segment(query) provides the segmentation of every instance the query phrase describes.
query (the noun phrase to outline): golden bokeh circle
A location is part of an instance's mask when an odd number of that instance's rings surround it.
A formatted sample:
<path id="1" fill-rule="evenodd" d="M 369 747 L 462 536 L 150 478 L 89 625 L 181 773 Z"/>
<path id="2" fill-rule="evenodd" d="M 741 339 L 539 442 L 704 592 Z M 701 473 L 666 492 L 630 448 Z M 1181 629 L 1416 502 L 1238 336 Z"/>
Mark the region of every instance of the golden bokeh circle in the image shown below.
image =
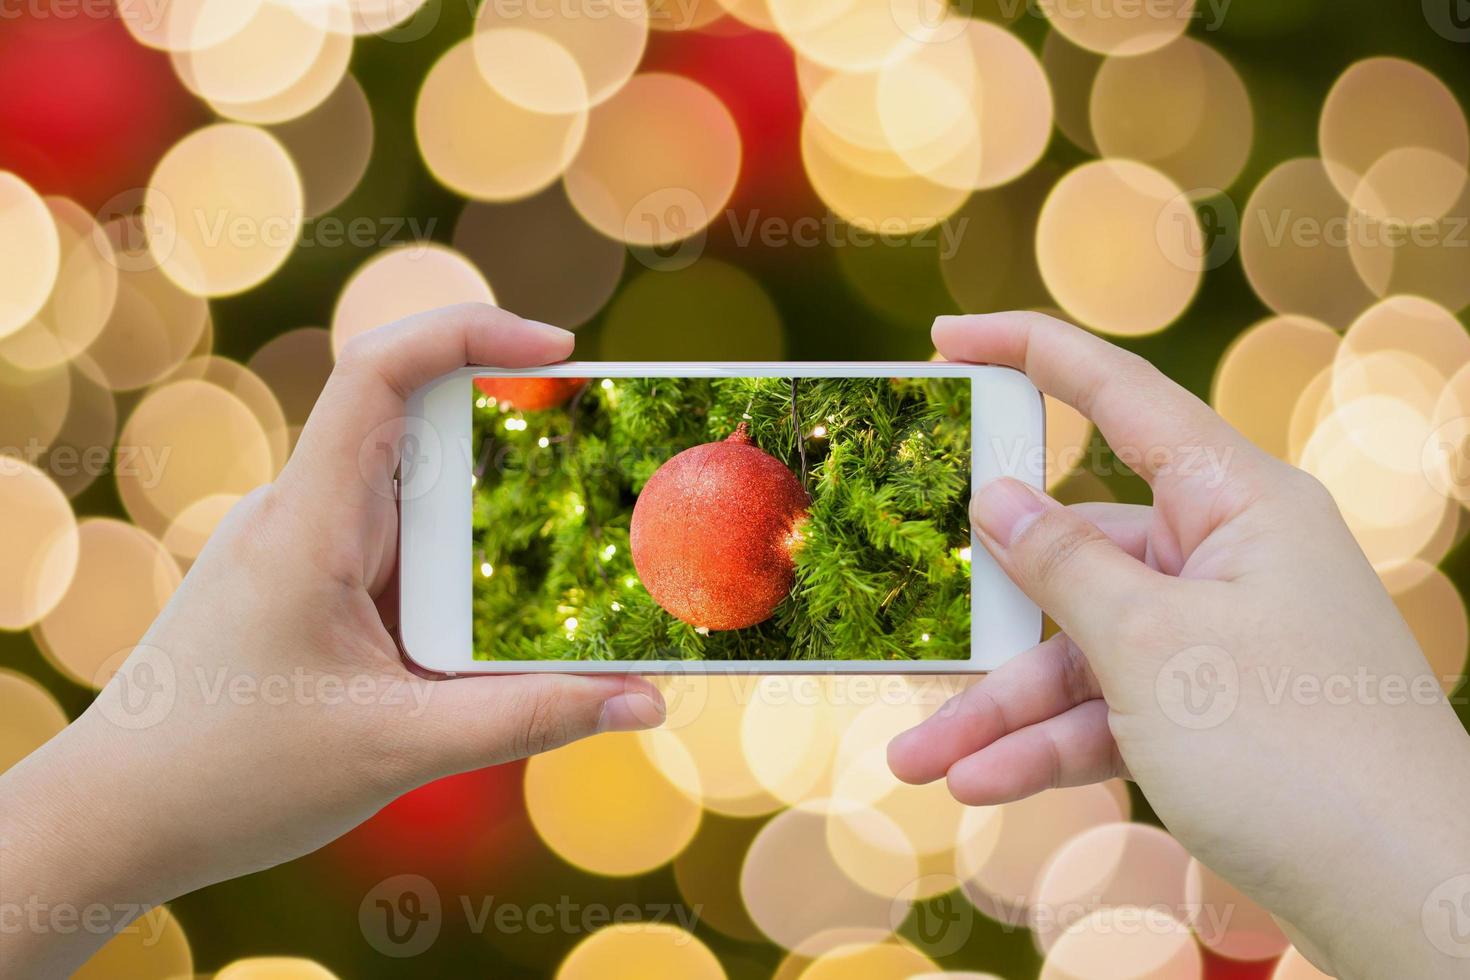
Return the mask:
<path id="1" fill-rule="evenodd" d="M 38 646 L 56 668 L 82 686 L 98 686 L 102 668 L 120 649 L 136 647 L 182 580 L 177 564 L 156 538 L 134 525 L 108 518 L 90 518 L 78 524 L 80 559 L 76 574 L 63 599 L 32 629 Z"/>
<path id="2" fill-rule="evenodd" d="M 938 968 L 937 964 L 911 946 L 897 942 L 841 945 L 816 957 L 800 974 L 800 980 L 847 980 L 854 977 L 863 980 L 908 980 Z"/>
<path id="3" fill-rule="evenodd" d="M 1191 922 L 1200 943 L 1214 953 L 1227 959 L 1242 961 L 1259 961 L 1279 957 L 1290 945 L 1271 914 L 1197 860 L 1191 860 L 1186 880 L 1187 905 L 1196 912 Z"/>
<path id="4" fill-rule="evenodd" d="M 817 947 L 823 934 L 835 929 L 860 929 L 884 935 L 891 931 L 895 899 L 881 896 L 854 883 L 833 857 L 827 845 L 827 827 L 831 804 L 825 801 L 810 801 L 779 813 L 763 826 L 748 850 L 741 871 L 741 892 L 752 920 L 775 944 L 810 955 L 822 951 Z"/>
<path id="5" fill-rule="evenodd" d="M 1046 915 L 1032 914 L 1033 938 L 1043 953 L 1055 946 L 1069 927 L 1097 907 L 1122 906 L 1169 909 L 1177 918 L 1186 918 L 1186 882 L 1190 859 L 1183 847 L 1166 832 L 1144 824 L 1117 822 L 1094 827 L 1074 837 L 1056 850 L 1038 877 L 1034 896 L 1035 910 L 1045 910 Z"/>
<path id="6" fill-rule="evenodd" d="M 592 112 L 584 143 L 564 174 L 569 200 L 588 223 L 608 237 L 636 245 L 669 246 L 698 233 L 721 216 L 733 192 L 741 169 L 742 148 L 739 131 L 728 109 L 709 89 L 690 79 L 672 74 L 648 73 L 635 76 L 610 99 Z"/>
<path id="7" fill-rule="evenodd" d="M 85 351 L 102 330 L 116 302 L 118 286 L 118 267 L 111 245 L 92 216 L 78 204 L 66 198 L 50 197 L 44 201 L 53 219 L 60 249 L 57 279 L 48 300 L 31 321 L 14 332 L 0 338 L 0 359 L 25 370 L 38 370 L 59 365 Z"/>
<path id="8" fill-rule="evenodd" d="M 77 523 L 70 504 L 58 485 L 44 473 L 17 457 L 0 453 L 0 538 L 7 542 L 0 565 L 0 629 L 13 630 L 25 629 L 46 615 L 62 600 L 77 571 L 80 547 Z"/>
<path id="9" fill-rule="evenodd" d="M 162 51 L 179 52 L 212 47 L 223 43 L 243 30 L 258 15 L 260 8 L 269 0 L 170 0 L 165 4 L 125 2 L 117 4 L 118 17 L 135 39 L 146 46 Z"/>
<path id="10" fill-rule="evenodd" d="M 57 281 L 61 266 L 61 240 L 55 221 L 44 200 L 14 173 L 0 171 L 0 337 L 4 337 L 22 328 L 41 312 Z"/>
<path id="11" fill-rule="evenodd" d="M 203 380 L 219 386 L 239 398 L 254 414 L 265 434 L 271 450 L 273 475 L 284 467 L 291 447 L 289 427 L 281 404 L 268 384 L 247 367 L 231 359 L 214 355 L 206 355 L 189 359 L 168 377 L 168 381 L 188 379 Z"/>
<path id="12" fill-rule="evenodd" d="M 331 33 L 324 18 L 315 15 L 306 5 L 276 0 L 265 0 L 257 5 L 247 22 L 215 44 L 189 47 L 171 54 L 176 75 L 187 89 L 211 104 L 239 104 L 260 103 L 282 94 L 301 81 L 321 59 Z M 344 0 L 324 0 L 340 3 Z"/>
<path id="13" fill-rule="evenodd" d="M 518 315 L 573 330 L 592 319 L 615 293 L 624 273 L 627 251 L 623 245 L 589 227 L 571 205 L 562 186 L 553 185 L 532 198 L 504 204 L 469 203 L 461 213 L 454 231 L 453 246 L 471 260 L 496 287 L 499 304 Z"/>
<path id="14" fill-rule="evenodd" d="M 151 179 L 143 207 L 161 222 L 150 234 L 150 251 L 164 273 L 186 291 L 201 296 L 226 296 L 249 290 L 269 278 L 294 251 L 304 218 L 304 196 L 300 176 L 286 150 L 275 137 L 256 127 L 225 123 L 198 130 L 183 139 L 162 158 Z"/>
<path id="15" fill-rule="evenodd" d="M 66 713 L 52 695 L 28 676 L 0 667 L 0 700 L 6 707 L 4 718 L 0 722 L 0 775 L 63 730 L 68 723 Z"/>
<path id="16" fill-rule="evenodd" d="M 1189 928 L 1162 910 L 1132 906 L 1099 908 L 1072 926 L 1052 947 L 1043 965 L 1039 980 L 1090 980 L 1096 976 L 1096 964 L 1107 963 L 1110 980 L 1202 980 L 1204 968 L 1201 953 Z"/>
<path id="17" fill-rule="evenodd" d="M 445 246 L 427 242 L 400 246 L 375 254 L 355 272 L 345 285 L 335 307 L 331 328 L 333 348 L 338 355 L 350 340 L 372 329 L 427 310 L 462 303 L 495 304 L 494 293 L 479 270 L 461 254 Z"/>
<path id="18" fill-rule="evenodd" d="M 375 135 L 372 111 L 365 93 L 355 77 L 347 75 L 321 103 L 306 114 L 273 127 L 272 132 L 284 145 L 300 172 L 304 194 L 306 216 L 310 218 L 325 214 L 341 205 L 359 185 L 370 163 Z"/>
<path id="19" fill-rule="evenodd" d="M 1249 282 L 1260 299 L 1276 313 L 1309 316 L 1338 329 L 1344 328 L 1375 300 L 1354 266 L 1349 244 L 1359 226 L 1329 175 L 1337 166 L 1315 158 L 1298 158 L 1281 163 L 1268 173 L 1254 189 L 1241 216 L 1240 257 Z"/>
<path id="20" fill-rule="evenodd" d="M 1108 58 L 1098 70 L 1090 98 L 1089 127 L 1102 156 L 1133 159 L 1154 166 L 1186 190 L 1221 190 L 1231 186 L 1245 165 L 1253 142 L 1254 117 L 1249 94 L 1239 74 L 1222 55 L 1209 46 L 1183 36 L 1164 47 L 1140 56 Z"/>
<path id="21" fill-rule="evenodd" d="M 1111 335 L 1134 336 L 1157 332 L 1171 325 L 1192 302 L 1202 279 L 1204 252 L 1199 224 L 1188 198 L 1169 178 L 1143 164 L 1126 160 L 1103 160 L 1078 166 L 1060 180 L 1043 206 L 1036 233 L 1036 251 L 1041 274 L 1060 307 L 1083 324 Z"/>
<path id="22" fill-rule="evenodd" d="M 648 40 L 650 11 L 644 3 L 605 4 L 594 0 L 570 0 L 554 5 L 486 3 L 480 9 L 475 22 L 474 53 L 482 76 L 500 95 L 523 108 L 548 113 L 580 113 L 611 98 L 629 81 L 643 56 Z"/>
<path id="23" fill-rule="evenodd" d="M 1340 340 L 1338 333 L 1318 321 L 1301 316 L 1279 316 L 1260 321 L 1239 335 L 1224 352 L 1216 369 L 1212 385 L 1211 402 L 1216 411 L 1255 444 L 1280 459 L 1291 460 L 1289 426 L 1293 410 L 1312 381 L 1333 365 Z"/>
<path id="24" fill-rule="evenodd" d="M 209 381 L 187 378 L 166 383 L 150 391 L 132 411 L 119 437 L 119 457 L 115 477 L 121 501 L 135 523 L 160 538 L 185 510 L 202 499 L 221 494 L 242 495 L 271 481 L 275 474 L 271 441 L 253 410 L 236 395 Z"/>
<path id="25" fill-rule="evenodd" d="M 1344 200 L 1366 200 L 1357 194 L 1359 181 L 1390 152 L 1405 149 L 1430 150 L 1458 165 L 1446 171 L 1428 171 L 1422 163 L 1379 171 L 1373 187 L 1371 213 L 1376 217 L 1437 217 L 1444 214 L 1461 194 L 1465 183 L 1465 168 L 1470 162 L 1470 131 L 1456 97 L 1443 82 L 1423 67 L 1400 58 L 1374 57 L 1354 63 L 1336 80 L 1323 105 L 1318 133 L 1322 157 L 1336 165 L 1328 173 Z"/>
<path id="26" fill-rule="evenodd" d="M 246 123 L 261 124 L 277 124 L 301 117 L 316 110 L 336 91 L 346 75 L 354 49 L 353 36 L 349 33 L 329 31 L 325 34 L 322 45 L 309 68 L 286 88 L 267 97 L 251 101 L 227 101 L 217 98 L 208 98 L 209 105 L 222 117 Z"/>
<path id="27" fill-rule="evenodd" d="M 72 980 L 115 980 L 120 977 L 148 977 L 160 980 L 191 980 L 194 976 L 194 962 L 190 946 L 182 928 L 167 906 L 154 906 L 112 938 L 72 975 Z"/>
<path id="28" fill-rule="evenodd" d="M 483 77 L 476 62 L 473 38 L 456 44 L 432 67 L 421 88 L 415 111 L 415 128 L 419 149 L 429 170 L 442 185 L 469 198 L 484 200 L 512 200 L 536 193 L 558 178 L 576 155 L 589 129 L 586 109 L 562 114 L 548 114 L 526 109 L 497 92 Z"/>
<path id="29" fill-rule="evenodd" d="M 790 805 L 830 793 L 832 768 L 837 746 L 853 712 L 833 702 L 832 692 L 837 679 L 772 675 L 759 678 L 741 723 L 740 742 L 745 761 L 754 777 L 767 791 Z"/>
<path id="30" fill-rule="evenodd" d="M 1055 0 L 1040 6 L 1053 29 L 1078 46 L 1102 54 L 1121 56 L 1142 55 L 1166 45 L 1186 31 L 1195 15 L 1195 0 L 1166 0 L 1145 4 L 1124 0 Z"/>
<path id="31" fill-rule="evenodd" d="M 767 7 L 777 30 L 800 55 L 831 69 L 848 72 L 871 72 L 902 58 L 926 44 L 944 40 L 962 29 L 963 16 L 951 15 L 944 0 L 767 0 Z"/>
<path id="32" fill-rule="evenodd" d="M 718 960 L 705 944 L 693 935 L 673 925 L 650 922 L 622 922 L 600 929 L 578 943 L 562 962 L 555 975 L 558 980 L 642 980 L 649 977 L 678 977 L 682 980 L 724 980 L 726 975 Z"/>
<path id="33" fill-rule="evenodd" d="M 599 354 L 607 360 L 780 360 L 785 350 L 783 329 L 776 307 L 759 282 L 739 268 L 714 259 L 704 258 L 685 268 L 673 272 L 647 271 L 620 290 L 606 311 L 599 341 Z"/>
<path id="34" fill-rule="evenodd" d="M 1465 168 L 1431 150 L 1406 148 L 1389 152 L 1371 167 L 1359 184 L 1352 203 L 1355 214 L 1362 217 L 1349 244 L 1354 267 L 1376 295 L 1417 294 L 1458 312 L 1470 304 L 1470 250 L 1466 241 L 1466 230 L 1470 225 L 1470 180 L 1464 180 Z M 1450 179 L 1459 179 L 1463 185 L 1457 198 L 1441 215 L 1423 216 L 1432 209 L 1438 210 L 1439 191 Z M 1400 188 L 1395 199 L 1376 190 L 1385 180 Z M 1394 207 L 1409 214 L 1375 219 L 1373 212 L 1386 212 Z"/>
<path id="35" fill-rule="evenodd" d="M 683 850 L 698 829 L 702 812 L 696 800 L 679 787 L 697 780 L 693 761 L 686 758 L 679 784 L 671 783 L 645 753 L 636 734 L 599 736 L 532 758 L 527 764 L 524 781 L 526 805 L 532 824 L 543 841 L 567 862 L 597 874 L 625 876 L 641 874 L 671 861 Z M 666 756 L 664 766 L 673 765 Z"/>

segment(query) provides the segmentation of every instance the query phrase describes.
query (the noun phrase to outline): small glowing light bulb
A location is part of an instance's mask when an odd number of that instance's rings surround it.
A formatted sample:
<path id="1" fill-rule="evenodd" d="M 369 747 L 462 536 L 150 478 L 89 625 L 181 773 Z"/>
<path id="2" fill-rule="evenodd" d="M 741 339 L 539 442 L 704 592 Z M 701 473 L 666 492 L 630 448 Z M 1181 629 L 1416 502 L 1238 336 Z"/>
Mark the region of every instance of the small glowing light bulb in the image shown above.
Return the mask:
<path id="1" fill-rule="evenodd" d="M 613 601 L 610 607 L 614 612 L 618 612 L 622 610 L 622 607 L 620 603 Z"/>
<path id="2" fill-rule="evenodd" d="M 602 556 L 605 561 L 610 559 L 615 555 L 617 550 L 615 545 L 609 544 L 602 550 Z"/>
<path id="3" fill-rule="evenodd" d="M 960 549 L 959 554 L 960 559 L 965 562 L 970 562 L 972 558 L 972 548 L 968 546 Z"/>
<path id="4" fill-rule="evenodd" d="M 573 632 L 578 628 L 579 622 L 576 617 L 568 617 L 565 621 L 564 626 L 567 632 Z"/>
<path id="5" fill-rule="evenodd" d="M 538 439 L 538 443 L 539 447 L 543 448 L 547 448 L 551 442 L 548 437 L 543 436 Z"/>
<path id="6" fill-rule="evenodd" d="M 813 430 L 811 434 L 813 438 L 821 439 L 827 437 L 828 431 L 825 425 L 818 425 Z"/>
<path id="7" fill-rule="evenodd" d="M 930 634 L 926 633 L 921 634 L 921 641 L 926 643 L 930 641 Z"/>
<path id="8" fill-rule="evenodd" d="M 701 626 L 696 628 L 697 633 L 702 636 L 708 636 L 710 633 L 710 629 L 707 627 Z"/>
<path id="9" fill-rule="evenodd" d="M 483 577 L 488 578 L 492 576 L 494 572 L 493 566 L 488 562 L 483 562 L 480 566 L 480 572 Z"/>
<path id="10" fill-rule="evenodd" d="M 601 381 L 601 388 L 605 390 L 609 390 L 613 389 L 614 385 L 613 381 L 609 378 L 606 378 Z"/>

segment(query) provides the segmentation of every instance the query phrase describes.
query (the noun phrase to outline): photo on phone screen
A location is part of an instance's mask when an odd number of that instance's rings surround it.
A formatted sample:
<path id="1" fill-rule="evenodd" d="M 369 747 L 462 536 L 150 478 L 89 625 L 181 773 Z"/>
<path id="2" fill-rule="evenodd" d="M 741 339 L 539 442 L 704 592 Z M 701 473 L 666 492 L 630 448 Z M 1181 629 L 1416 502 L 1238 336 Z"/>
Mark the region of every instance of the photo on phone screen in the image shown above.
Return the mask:
<path id="1" fill-rule="evenodd" d="M 581 378 L 475 377 L 473 389 L 473 631 L 476 660 L 554 660 L 861 661 L 966 660 L 971 654 L 970 485 L 972 441 L 970 377 L 649 377 Z"/>

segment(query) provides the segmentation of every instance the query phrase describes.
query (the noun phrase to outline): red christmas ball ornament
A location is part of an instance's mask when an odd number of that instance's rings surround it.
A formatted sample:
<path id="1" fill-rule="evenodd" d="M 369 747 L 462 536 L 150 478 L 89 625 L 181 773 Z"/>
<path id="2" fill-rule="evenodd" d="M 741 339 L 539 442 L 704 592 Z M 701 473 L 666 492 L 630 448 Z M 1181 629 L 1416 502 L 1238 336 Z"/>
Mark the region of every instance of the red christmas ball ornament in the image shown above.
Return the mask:
<path id="1" fill-rule="evenodd" d="M 514 409 L 525 411 L 540 411 L 564 405 L 590 380 L 583 378 L 528 378 L 482 377 L 474 379 L 475 386 L 484 394 Z"/>
<path id="2" fill-rule="evenodd" d="M 752 443 L 745 421 L 729 438 L 684 450 L 662 465 L 647 482 L 633 509 L 630 532 L 631 556 L 643 584 L 658 605 L 682 621 L 712 630 L 741 629 L 767 620 L 792 586 L 794 571 L 792 553 L 799 540 L 799 526 L 811 501 L 790 468 Z"/>

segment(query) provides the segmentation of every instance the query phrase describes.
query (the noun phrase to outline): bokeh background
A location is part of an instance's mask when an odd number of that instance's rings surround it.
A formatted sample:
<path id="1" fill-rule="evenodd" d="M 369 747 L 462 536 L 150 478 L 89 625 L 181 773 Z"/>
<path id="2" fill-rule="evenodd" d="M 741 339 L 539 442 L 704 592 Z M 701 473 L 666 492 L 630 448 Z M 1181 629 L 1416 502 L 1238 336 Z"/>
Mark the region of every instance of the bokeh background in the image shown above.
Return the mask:
<path id="1" fill-rule="evenodd" d="M 9 765 L 74 718 L 163 604 L 229 504 L 279 471 L 344 339 L 405 312 L 454 301 L 487 300 L 579 331 L 579 355 L 594 358 L 927 358 L 934 314 L 1013 307 L 1056 310 L 1144 354 L 1271 450 L 1325 481 L 1450 691 L 1466 657 L 1465 403 L 1470 397 L 1470 184 L 1466 183 L 1470 21 L 1456 0 L 1047 0 L 498 0 L 0 0 L 0 766 Z M 1299 978 L 1316 976 L 1263 914 L 1186 856 L 1132 786 L 1057 791 L 1026 803 L 964 811 L 936 788 L 899 787 L 883 769 L 881 744 L 949 692 L 916 683 L 789 679 L 679 681 L 664 732 L 611 737 L 422 788 L 313 857 L 183 898 L 99 955 L 90 976 L 373 976 L 900 977 L 937 970 L 1022 978 Z M 1076 414 L 1051 406 L 1052 489 L 1063 499 L 1148 499 Z"/>

